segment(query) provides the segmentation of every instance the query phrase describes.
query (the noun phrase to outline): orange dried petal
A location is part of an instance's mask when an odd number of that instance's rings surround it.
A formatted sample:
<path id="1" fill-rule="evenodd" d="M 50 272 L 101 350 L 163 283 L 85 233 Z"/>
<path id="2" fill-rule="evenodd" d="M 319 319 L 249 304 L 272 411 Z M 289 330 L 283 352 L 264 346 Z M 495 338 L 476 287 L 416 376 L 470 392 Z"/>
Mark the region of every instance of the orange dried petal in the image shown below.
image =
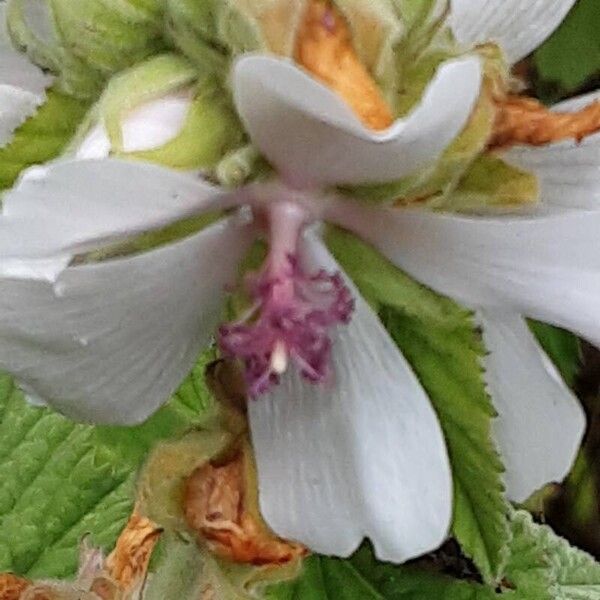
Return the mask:
<path id="1" fill-rule="evenodd" d="M 592 134 L 600 131 L 600 102 L 595 102 L 576 112 L 558 112 L 552 111 L 535 99 L 518 96 L 508 96 L 496 100 L 497 112 L 493 135 L 490 147 L 495 148 L 504 148 L 519 144 L 536 146 L 543 145 L 567 139 L 573 139 L 579 141 Z"/>
<path id="2" fill-rule="evenodd" d="M 22 593 L 32 584 L 28 580 L 20 578 L 11 574 L 0 574 L 0 600 L 19 600 Z"/>
<path id="3" fill-rule="evenodd" d="M 272 534 L 256 513 L 252 510 L 247 478 L 247 472 L 244 453 L 240 452 L 224 464 L 207 464 L 197 469 L 187 481 L 184 499 L 184 509 L 188 525 L 209 543 L 211 550 L 220 556 L 236 562 L 257 565 L 282 564 L 287 563 L 307 552 L 302 546 L 281 539 Z"/>
<path id="4" fill-rule="evenodd" d="M 304 19 L 298 34 L 294 59 L 314 76 L 343 98 L 365 125 L 374 130 L 381 130 L 390 126 L 393 122 L 392 112 L 376 83 L 360 60 L 353 46 L 351 31 L 342 15 L 331 3 L 325 0 L 311 0 L 308 5 Z"/>
<path id="5" fill-rule="evenodd" d="M 111 578 L 125 590 L 130 589 L 145 578 L 150 558 L 161 533 L 160 529 L 150 520 L 134 512 L 125 528 L 121 534 L 112 553 L 108 557 L 106 561 L 106 570 Z"/>

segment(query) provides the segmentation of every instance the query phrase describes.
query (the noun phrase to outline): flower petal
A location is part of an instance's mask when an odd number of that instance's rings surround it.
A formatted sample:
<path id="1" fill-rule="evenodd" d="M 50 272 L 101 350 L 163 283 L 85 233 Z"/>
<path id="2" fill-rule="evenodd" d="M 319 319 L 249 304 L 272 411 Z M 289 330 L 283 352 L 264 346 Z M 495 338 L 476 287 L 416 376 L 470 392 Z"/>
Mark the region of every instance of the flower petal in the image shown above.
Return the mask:
<path id="1" fill-rule="evenodd" d="M 422 282 L 440 292 L 473 307 L 494 307 L 523 314 L 571 330 L 600 347 L 600 212 L 547 210 L 544 214 L 486 217 L 464 216 L 405 209 L 377 208 L 340 201 L 329 206 L 330 215 L 337 223 L 354 231 L 377 248 L 395 264 Z"/>
<path id="2" fill-rule="evenodd" d="M 576 457 L 585 428 L 585 415 L 577 399 L 564 382 L 554 366 L 539 346 L 523 319 L 516 314 L 485 311 L 480 314 L 480 321 L 483 327 L 484 340 L 489 353 L 485 360 L 486 378 L 499 416 L 494 423 L 495 434 L 506 468 L 507 495 L 515 502 L 524 502 L 531 494 L 550 482 L 560 482 L 568 474 Z"/>
<path id="3" fill-rule="evenodd" d="M 586 137 L 582 140 L 567 140 L 539 147 L 518 146 L 508 151 L 503 157 L 511 163 L 518 167 L 534 173 L 540 180 L 542 201 L 548 204 L 569 207 L 600 208 L 600 132 Z M 600 99 L 599 91 L 558 104 L 555 109 L 564 112 L 579 110 Z"/>
<path id="4" fill-rule="evenodd" d="M 296 373 L 288 372 L 277 392 L 250 403 L 249 411 L 252 434 L 258 465 L 260 502 L 263 516 L 278 535 L 302 542 L 314 551 L 341 556 L 350 555 L 366 536 L 371 537 L 379 559 L 402 562 L 438 547 L 446 537 L 451 519 L 452 487 L 450 469 L 443 436 L 430 402 L 411 369 L 371 309 L 352 286 L 356 300 L 356 312 L 350 325 L 341 329 L 334 347 L 335 380 L 330 387 L 316 386 L 303 381 Z M 320 242 L 309 240 L 304 248 L 306 264 L 315 269 L 338 270 L 339 266 Z"/>
<path id="5" fill-rule="evenodd" d="M 441 66 L 418 107 L 405 119 L 399 120 L 385 132 L 374 132 L 364 127 L 348 106 L 332 91 L 286 60 L 264 56 L 246 56 L 236 62 L 234 70 L 234 98 L 239 113 L 253 141 L 282 175 L 294 184 L 306 187 L 325 184 L 354 184 L 395 180 L 433 162 L 462 129 L 468 119 L 479 93 L 481 80 L 481 66 L 478 58 L 471 57 L 450 61 Z"/>
<path id="6" fill-rule="evenodd" d="M 98 423 L 138 423 L 146 418 L 168 399 L 192 365 L 202 347 L 208 343 L 220 316 L 225 285 L 235 280 L 238 263 L 252 240 L 252 230 L 230 217 L 184 240 L 138 256 L 66 269 L 54 285 L 41 281 L 0 279 L 0 367 L 14 374 L 28 393 L 73 418 Z"/>
<path id="7" fill-rule="evenodd" d="M 34 114 L 37 108 L 45 100 L 45 89 L 52 83 L 52 78 L 28 60 L 26 56 L 13 48 L 6 30 L 6 16 L 7 8 L 4 3 L 0 3 L 0 148 L 9 142 L 15 129 L 19 126 L 29 117 Z"/>
<path id="8" fill-rule="evenodd" d="M 235 201 L 232 197 L 190 175 L 182 174 L 150 164 L 106 159 L 100 160 L 62 162 L 30 169 L 15 188 L 6 195 L 0 223 L 0 272 L 6 275 L 32 277 L 37 275 L 30 269 L 34 265 L 42 265 L 37 276 L 51 278 L 62 270 L 61 261 L 46 260 L 58 257 L 64 260 L 74 254 L 108 245 L 146 231 L 159 228 L 194 214 L 231 205 Z M 28 259 L 38 259 L 31 264 Z"/>
<path id="9" fill-rule="evenodd" d="M 469 45 L 477 43 L 493 41 L 498 43 L 504 50 L 511 63 L 515 63 L 529 54 L 535 49 L 558 27 L 577 0 L 451 0 L 451 26 L 458 40 Z"/>
<path id="10" fill-rule="evenodd" d="M 137 152 L 150 150 L 161 147 L 176 137 L 180 132 L 185 122 L 192 100 L 190 93 L 186 91 L 180 91 L 149 102 L 135 109 L 123 119 L 123 152 Z M 98 124 L 87 135 L 77 150 L 76 155 L 77 159 L 85 159 L 106 158 L 110 153 L 111 147 L 107 132 L 103 124 Z"/>

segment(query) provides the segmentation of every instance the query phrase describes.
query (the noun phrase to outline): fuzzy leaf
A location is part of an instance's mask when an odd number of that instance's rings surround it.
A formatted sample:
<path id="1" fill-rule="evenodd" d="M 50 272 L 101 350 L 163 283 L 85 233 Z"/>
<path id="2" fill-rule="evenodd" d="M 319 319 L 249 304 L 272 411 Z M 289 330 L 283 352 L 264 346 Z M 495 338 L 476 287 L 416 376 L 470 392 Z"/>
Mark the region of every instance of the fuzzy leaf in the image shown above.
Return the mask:
<path id="1" fill-rule="evenodd" d="M 529 514 L 523 511 L 517 511 L 512 518 L 513 540 L 511 558 L 508 565 L 507 576 L 510 582 L 518 588 L 525 598 L 533 600 L 600 600 L 600 565 L 588 554 L 569 545 L 567 541 L 559 537 L 548 527 L 535 524 Z"/>
<path id="2" fill-rule="evenodd" d="M 505 499 L 502 478 L 503 467 L 492 440 L 491 425 L 495 412 L 485 387 L 480 364 L 484 351 L 479 334 L 468 312 L 414 281 L 394 267 L 370 247 L 349 234 L 333 230 L 328 237 L 328 243 L 336 258 L 366 296 L 379 304 L 381 317 L 393 338 L 411 364 L 434 405 L 446 437 L 453 473 L 455 490 L 453 532 L 467 555 L 474 560 L 486 581 L 495 582 L 501 578 L 506 559 L 510 535 L 507 518 L 509 507 Z"/>
<path id="3" fill-rule="evenodd" d="M 213 354 L 207 353 L 168 404 L 146 423 L 134 428 L 98 428 L 76 424 L 47 409 L 34 408 L 28 405 L 10 377 L 0 376 L 0 525 L 0 571 L 12 571 L 35 578 L 72 576 L 77 568 L 79 543 L 85 534 L 90 532 L 93 542 L 106 550 L 110 550 L 132 510 L 134 499 L 134 486 L 137 468 L 150 448 L 159 440 L 179 436 L 192 427 L 207 424 L 214 415 L 216 406 L 203 381 L 204 366 Z"/>
<path id="4" fill-rule="evenodd" d="M 73 98 L 51 89 L 47 96 L 47 101 L 40 108 L 37 113 L 23 124 L 15 133 L 11 142 L 0 150 L 0 191 L 10 188 L 22 170 L 32 165 L 43 163 L 58 156 L 65 148 L 75 134 L 77 128 L 84 117 L 88 107 L 87 103 Z"/>

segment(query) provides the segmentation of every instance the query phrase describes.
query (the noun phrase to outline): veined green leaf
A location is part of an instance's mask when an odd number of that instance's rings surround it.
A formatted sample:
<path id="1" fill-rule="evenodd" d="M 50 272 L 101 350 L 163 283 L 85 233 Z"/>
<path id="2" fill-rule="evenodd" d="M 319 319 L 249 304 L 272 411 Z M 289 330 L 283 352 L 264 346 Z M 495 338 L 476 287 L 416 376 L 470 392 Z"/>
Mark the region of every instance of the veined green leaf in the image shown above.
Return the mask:
<path id="1" fill-rule="evenodd" d="M 22 170 L 32 165 L 46 162 L 58 156 L 65 148 L 73 137 L 88 108 L 88 103 L 63 94 L 55 90 L 50 90 L 47 95 L 47 101 L 40 108 L 37 113 L 25 122 L 15 133 L 11 142 L 0 150 L 0 191 L 9 188 L 14 182 Z"/>
<path id="2" fill-rule="evenodd" d="M 512 516 L 513 541 L 510 560 L 508 564 L 507 577 L 512 584 L 516 586 L 527 600 L 596 600 L 600 598 L 600 564 L 589 555 L 569 545 L 567 541 L 559 537 L 548 527 L 535 524 L 529 514 L 523 511 L 517 511 Z"/>
<path id="3" fill-rule="evenodd" d="M 509 507 L 505 498 L 502 480 L 503 467 L 492 440 L 491 425 L 495 412 L 485 387 L 480 364 L 484 351 L 483 346 L 477 352 L 478 334 L 472 324 L 472 340 L 470 344 L 431 325 L 424 324 L 386 307 L 382 313 L 384 323 L 418 375 L 436 410 L 446 437 L 454 479 L 454 514 L 452 531 L 466 555 L 473 559 L 486 581 L 495 582 L 501 578 L 508 550 L 510 535 L 507 519 Z"/>
<path id="4" fill-rule="evenodd" d="M 0 525 L 0 572 L 11 571 L 34 578 L 69 577 L 76 571 L 79 545 L 83 536 L 90 532 L 93 542 L 106 550 L 110 550 L 131 512 L 134 503 L 136 471 L 148 451 L 157 441 L 179 436 L 191 428 L 210 424 L 215 416 L 216 405 L 204 382 L 204 365 L 214 356 L 210 352 L 205 354 L 170 402 L 145 424 L 131 428 L 106 427 L 100 428 L 76 424 L 49 410 L 29 406 L 9 376 L 0 376 Z"/>

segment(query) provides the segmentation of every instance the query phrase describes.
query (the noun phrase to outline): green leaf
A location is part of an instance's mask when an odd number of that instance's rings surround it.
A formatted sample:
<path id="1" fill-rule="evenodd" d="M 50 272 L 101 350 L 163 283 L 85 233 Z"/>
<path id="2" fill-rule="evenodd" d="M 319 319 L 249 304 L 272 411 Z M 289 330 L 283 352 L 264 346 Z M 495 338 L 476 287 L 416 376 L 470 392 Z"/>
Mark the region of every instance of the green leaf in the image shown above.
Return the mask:
<path id="1" fill-rule="evenodd" d="M 133 508 L 136 471 L 147 452 L 157 441 L 179 436 L 191 428 L 210 424 L 217 408 L 203 381 L 204 366 L 213 356 L 207 352 L 168 404 L 146 423 L 134 428 L 98 428 L 76 424 L 47 409 L 34 408 L 28 405 L 10 377 L 0 375 L 0 527 L 0 572 L 11 571 L 34 578 L 65 577 L 73 575 L 77 568 L 79 543 L 85 534 L 90 532 L 93 542 L 108 552 L 112 547 Z"/>
<path id="2" fill-rule="evenodd" d="M 484 353 L 479 333 L 467 311 L 412 280 L 389 263 L 373 249 L 348 233 L 332 230 L 326 241 L 339 263 L 368 298 L 381 306 L 380 315 L 389 332 L 411 364 L 434 405 L 444 431 L 452 466 L 455 490 L 453 532 L 467 555 L 473 559 L 486 581 L 495 582 L 501 578 L 506 559 L 510 535 L 507 517 L 509 507 L 505 499 L 502 479 L 503 467 L 492 440 L 491 426 L 495 413 L 482 376 L 481 359 Z"/>
<path id="3" fill-rule="evenodd" d="M 557 536 L 549 527 L 535 524 L 528 512 L 518 511 L 512 517 L 513 540 L 511 558 L 508 564 L 507 577 L 527 600 L 600 600 L 600 565 L 588 554 L 569 545 L 567 541 Z"/>
<path id="4" fill-rule="evenodd" d="M 349 561 L 340 560 L 317 556 L 312 556 L 305 560 L 301 576 L 292 582 L 278 584 L 269 588 L 265 595 L 265 600 L 383 600 L 384 596 L 378 593 L 360 574 Z"/>
<path id="5" fill-rule="evenodd" d="M 535 61 L 540 77 L 547 82 L 551 82 L 560 85 L 561 97 L 575 91 L 589 79 L 600 74 L 600 37 L 598 33 L 600 29 L 600 3 L 596 0 L 579 0 L 558 30 L 535 52 Z"/>
<path id="6" fill-rule="evenodd" d="M 548 527 L 535 524 L 527 511 L 512 512 L 510 518 L 512 539 L 506 577 L 497 588 L 476 582 L 466 573 L 459 574 L 461 579 L 443 573 L 444 559 L 430 557 L 411 565 L 396 566 L 377 561 L 369 547 L 364 546 L 349 561 L 315 556 L 305 561 L 303 570 L 296 580 L 271 586 L 264 595 L 266 600 L 490 600 L 498 599 L 517 600 L 597 600 L 600 596 L 600 564 L 587 554 L 570 546 L 567 541 L 559 537 Z"/>
<path id="7" fill-rule="evenodd" d="M 581 366 L 581 345 L 579 339 L 573 334 L 565 330 L 543 323 L 536 321 L 529 321 L 529 326 L 549 357 L 554 363 L 569 386 L 573 386 Z"/>
<path id="8" fill-rule="evenodd" d="M 305 561 L 303 572 L 295 581 L 276 585 L 269 588 L 265 595 L 265 600 L 492 600 L 498 596 L 493 589 L 477 583 L 459 580 L 439 574 L 434 571 L 421 570 L 412 566 L 396 566 L 376 561 L 368 547 L 363 547 L 351 560 L 343 560 L 314 556 Z"/>
<path id="9" fill-rule="evenodd" d="M 479 338 L 473 325 L 471 342 L 467 343 L 459 337 L 448 335 L 444 330 L 420 323 L 386 307 L 382 312 L 384 322 L 398 345 L 415 370 L 435 407 L 445 434 L 453 472 L 454 484 L 454 507 L 453 532 L 465 553 L 475 562 L 486 581 L 496 582 L 502 575 L 510 536 L 506 517 L 508 510 L 502 480 L 503 466 L 497 454 L 491 435 L 491 425 L 495 412 L 483 381 L 480 364 L 484 349 L 475 350 Z"/>
<path id="10" fill-rule="evenodd" d="M 16 132 L 11 142 L 0 150 L 0 191 L 11 187 L 21 171 L 29 166 L 46 162 L 58 156 L 65 148 L 73 137 L 87 110 L 88 104 L 54 90 L 50 90 L 45 104 L 41 106 L 37 113 L 23 124 Z"/>

